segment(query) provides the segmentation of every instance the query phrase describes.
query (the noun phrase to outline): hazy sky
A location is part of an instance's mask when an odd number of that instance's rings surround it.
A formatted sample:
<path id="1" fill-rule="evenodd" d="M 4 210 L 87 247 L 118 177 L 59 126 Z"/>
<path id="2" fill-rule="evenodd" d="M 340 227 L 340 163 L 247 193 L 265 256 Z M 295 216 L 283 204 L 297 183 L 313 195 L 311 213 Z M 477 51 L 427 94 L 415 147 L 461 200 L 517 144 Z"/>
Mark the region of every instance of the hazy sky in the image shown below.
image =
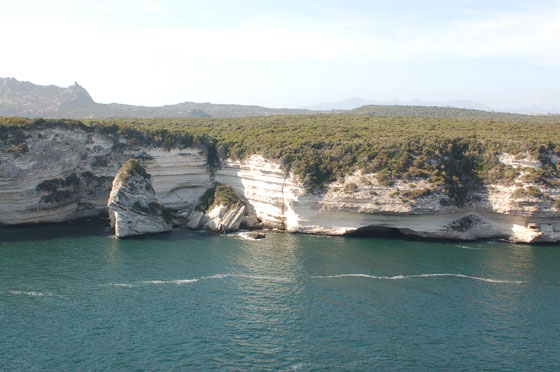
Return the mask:
<path id="1" fill-rule="evenodd" d="M 77 81 L 87 89 L 96 101 L 152 105 L 171 104 L 186 101 L 222 103 L 256 104 L 274 107 L 297 107 L 327 101 L 336 101 L 355 96 L 376 100 L 402 99 L 441 100 L 471 99 L 499 108 L 535 106 L 560 109 L 560 0 L 478 0 L 304 1 L 199 0 L 195 1 L 136 0 L 132 1 L 102 0 L 0 0 L 0 77 L 11 77 L 36 83 L 67 86 Z"/>

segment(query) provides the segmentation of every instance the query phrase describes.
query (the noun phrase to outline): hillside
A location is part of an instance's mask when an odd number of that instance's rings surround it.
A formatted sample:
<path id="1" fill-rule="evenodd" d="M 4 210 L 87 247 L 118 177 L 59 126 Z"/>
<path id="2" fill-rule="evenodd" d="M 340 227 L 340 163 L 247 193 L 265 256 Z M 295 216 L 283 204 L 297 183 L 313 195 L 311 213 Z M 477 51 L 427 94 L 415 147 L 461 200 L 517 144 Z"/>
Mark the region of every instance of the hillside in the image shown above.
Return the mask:
<path id="1" fill-rule="evenodd" d="M 0 78 L 0 116 L 8 116 L 81 119 L 90 118 L 130 118 L 134 117 L 151 118 L 174 117 L 234 117 L 305 114 L 313 112 L 308 110 L 288 109 L 278 109 L 255 106 L 184 102 L 179 104 L 160 106 L 139 106 L 120 104 L 106 104 L 96 103 L 85 89 L 77 83 L 67 88 L 63 88 L 52 85 L 43 86 L 10 78 Z"/>
<path id="2" fill-rule="evenodd" d="M 358 114 L 365 114 L 374 116 L 413 117 L 446 118 L 468 119 L 481 118 L 503 120 L 509 121 L 512 120 L 523 120 L 536 115 L 528 115 L 504 113 L 500 112 L 488 111 L 450 107 L 426 106 L 383 105 L 363 105 L 348 112 Z M 555 117 L 560 118 L 560 115 L 544 115 L 542 116 Z"/>
<path id="3" fill-rule="evenodd" d="M 353 97 L 342 101 L 334 102 L 327 102 L 301 107 L 303 109 L 324 111 L 335 110 L 352 110 L 364 106 L 420 106 L 443 107 L 448 107 L 489 111 L 497 111 L 492 108 L 479 102 L 466 100 L 436 101 L 426 101 L 420 100 L 404 101 L 396 99 L 385 101 L 366 100 L 359 97 Z"/>

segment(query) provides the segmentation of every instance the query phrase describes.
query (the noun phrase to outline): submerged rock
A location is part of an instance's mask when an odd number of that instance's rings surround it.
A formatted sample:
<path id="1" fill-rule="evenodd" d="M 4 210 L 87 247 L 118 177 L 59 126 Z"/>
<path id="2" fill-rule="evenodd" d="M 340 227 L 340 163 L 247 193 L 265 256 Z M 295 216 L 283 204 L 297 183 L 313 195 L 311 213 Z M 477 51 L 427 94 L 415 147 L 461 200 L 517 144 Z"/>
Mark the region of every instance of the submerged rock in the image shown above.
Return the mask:
<path id="1" fill-rule="evenodd" d="M 121 238 L 131 236 L 170 231 L 172 226 L 166 222 L 162 216 L 163 208 L 157 201 L 150 179 L 150 177 L 140 163 L 135 159 L 129 159 L 121 168 L 118 172 L 114 180 L 110 196 L 107 204 L 111 223 L 117 237 Z"/>
<path id="2" fill-rule="evenodd" d="M 266 234 L 261 232 L 251 232 L 247 234 L 247 237 L 257 240 L 266 238 Z"/>

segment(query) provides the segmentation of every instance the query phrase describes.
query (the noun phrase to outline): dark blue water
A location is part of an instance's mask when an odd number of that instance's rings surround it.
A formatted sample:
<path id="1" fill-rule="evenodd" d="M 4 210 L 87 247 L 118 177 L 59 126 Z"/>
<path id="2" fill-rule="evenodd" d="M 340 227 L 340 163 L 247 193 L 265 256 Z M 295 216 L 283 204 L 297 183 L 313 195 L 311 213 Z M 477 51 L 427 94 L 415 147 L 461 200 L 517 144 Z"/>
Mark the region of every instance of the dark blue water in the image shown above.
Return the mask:
<path id="1" fill-rule="evenodd" d="M 560 246 L 527 246 L 493 242 L 461 243 L 441 243 L 369 238 L 335 238 L 269 233 L 266 240 L 252 241 L 236 236 L 219 236 L 181 231 L 134 240 L 118 240 L 111 237 L 98 222 L 0 230 L 0 371 L 181 371 L 228 370 L 367 371 L 376 370 L 519 371 L 557 371 L 560 366 Z"/>

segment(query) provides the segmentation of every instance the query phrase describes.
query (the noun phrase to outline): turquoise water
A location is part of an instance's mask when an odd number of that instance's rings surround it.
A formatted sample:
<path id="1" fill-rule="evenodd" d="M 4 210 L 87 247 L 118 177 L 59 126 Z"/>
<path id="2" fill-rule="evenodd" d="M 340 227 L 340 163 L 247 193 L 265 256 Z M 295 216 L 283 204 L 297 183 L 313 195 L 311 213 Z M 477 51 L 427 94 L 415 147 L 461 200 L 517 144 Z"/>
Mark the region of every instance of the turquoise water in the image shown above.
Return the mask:
<path id="1" fill-rule="evenodd" d="M 530 246 L 493 242 L 460 243 L 412 241 L 374 238 L 334 238 L 272 233 L 259 242 L 236 236 L 220 236 L 182 231 L 131 240 L 112 239 L 101 222 L 83 222 L 64 225 L 0 229 L 0 371 L 196 371 L 213 370 L 306 371 L 437 370 L 460 371 L 555 371 L 560 365 L 560 246 Z"/>

